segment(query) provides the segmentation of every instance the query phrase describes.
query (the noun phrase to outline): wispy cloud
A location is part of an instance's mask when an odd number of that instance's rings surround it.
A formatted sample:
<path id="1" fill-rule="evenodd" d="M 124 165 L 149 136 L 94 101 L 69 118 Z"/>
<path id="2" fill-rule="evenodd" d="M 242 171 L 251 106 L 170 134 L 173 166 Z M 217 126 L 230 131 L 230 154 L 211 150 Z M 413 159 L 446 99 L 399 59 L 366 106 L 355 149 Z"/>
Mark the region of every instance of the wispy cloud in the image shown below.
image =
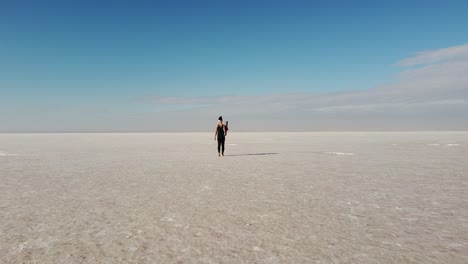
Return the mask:
<path id="1" fill-rule="evenodd" d="M 423 52 L 415 56 L 402 60 L 398 64 L 404 66 L 418 65 L 421 67 L 405 70 L 396 77 L 394 82 L 363 91 L 324 93 L 281 93 L 252 96 L 190 97 L 172 97 L 156 96 L 146 97 L 144 101 L 162 106 L 179 105 L 191 105 L 193 109 L 174 110 L 168 111 L 168 115 L 189 117 L 194 120 L 198 120 L 220 114 L 246 122 L 253 121 L 243 128 L 250 131 L 255 124 L 263 125 L 271 130 L 284 130 L 293 129 L 297 126 L 307 129 L 325 129 L 329 128 L 352 129 L 365 129 L 382 128 L 381 124 L 387 122 L 387 128 L 404 129 L 417 129 L 416 123 L 422 129 L 431 128 L 442 122 L 449 129 L 468 129 L 468 73 L 468 44 L 434 51 Z M 354 124 L 349 120 L 359 120 L 358 124 Z"/>
<path id="2" fill-rule="evenodd" d="M 429 52 L 424 52 L 398 62 L 402 66 L 419 66 L 409 68 L 403 67 L 392 83 L 383 84 L 372 89 L 327 93 L 272 93 L 260 95 L 202 96 L 166 96 L 152 95 L 141 97 L 122 107 L 84 106 L 76 108 L 62 106 L 38 111 L 27 108 L 19 115 L 17 109 L 5 109 L 0 117 L 0 131 L 5 132 L 7 127 L 15 127 L 19 131 L 187 131 L 209 131 L 220 114 L 232 123 L 232 131 L 298 131 L 323 130 L 468 130 L 468 59 L 467 54 L 468 44 Z M 30 122 L 30 116 L 34 116 L 37 122 Z M 59 112 L 67 112 L 66 117 Z M 62 111 L 54 111 L 59 107 Z"/>
<path id="3" fill-rule="evenodd" d="M 443 61 L 461 59 L 468 59 L 468 43 L 463 45 L 456 46 L 440 49 L 421 52 L 412 57 L 406 58 L 398 62 L 397 65 L 402 66 L 413 66 L 425 64 L 436 63 Z"/>

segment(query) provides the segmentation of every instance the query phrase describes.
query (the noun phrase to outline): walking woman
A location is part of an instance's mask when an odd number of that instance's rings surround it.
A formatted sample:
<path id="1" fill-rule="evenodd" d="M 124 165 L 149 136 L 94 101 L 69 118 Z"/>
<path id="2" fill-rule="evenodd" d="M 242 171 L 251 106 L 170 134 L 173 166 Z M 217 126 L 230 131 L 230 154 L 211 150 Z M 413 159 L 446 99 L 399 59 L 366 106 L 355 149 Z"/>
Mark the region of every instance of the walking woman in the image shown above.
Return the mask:
<path id="1" fill-rule="evenodd" d="M 226 126 L 223 123 L 223 119 L 221 115 L 218 119 L 218 123 L 215 130 L 215 134 L 214 139 L 216 140 L 217 138 L 218 144 L 217 148 L 218 150 L 218 156 L 224 156 L 225 142 L 225 138 L 227 130 Z"/>

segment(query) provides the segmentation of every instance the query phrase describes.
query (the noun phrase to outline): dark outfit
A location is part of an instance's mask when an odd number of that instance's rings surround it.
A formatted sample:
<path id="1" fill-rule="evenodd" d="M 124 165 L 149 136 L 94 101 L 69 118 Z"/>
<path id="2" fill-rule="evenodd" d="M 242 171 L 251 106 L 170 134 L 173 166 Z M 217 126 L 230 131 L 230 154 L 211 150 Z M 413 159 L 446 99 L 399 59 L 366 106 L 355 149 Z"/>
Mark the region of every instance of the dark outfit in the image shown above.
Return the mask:
<path id="1" fill-rule="evenodd" d="M 218 153 L 221 153 L 224 154 L 225 144 L 225 138 L 224 129 L 224 125 L 220 126 L 218 124 L 217 131 L 218 151 Z M 221 152 L 220 152 L 220 148 L 223 151 Z"/>

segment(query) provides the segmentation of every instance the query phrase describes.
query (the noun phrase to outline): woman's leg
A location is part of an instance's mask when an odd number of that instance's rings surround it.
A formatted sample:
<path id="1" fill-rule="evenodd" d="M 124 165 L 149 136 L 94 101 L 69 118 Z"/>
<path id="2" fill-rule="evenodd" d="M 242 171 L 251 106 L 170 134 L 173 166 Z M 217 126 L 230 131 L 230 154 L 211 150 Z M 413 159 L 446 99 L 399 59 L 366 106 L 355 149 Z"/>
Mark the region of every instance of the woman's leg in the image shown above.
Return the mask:
<path id="1" fill-rule="evenodd" d="M 220 154 L 221 140 L 218 138 L 217 142 L 218 144 L 217 148 L 218 150 L 218 156 Z"/>
<path id="2" fill-rule="evenodd" d="M 225 139 L 222 139 L 222 154 L 224 157 L 225 143 Z"/>

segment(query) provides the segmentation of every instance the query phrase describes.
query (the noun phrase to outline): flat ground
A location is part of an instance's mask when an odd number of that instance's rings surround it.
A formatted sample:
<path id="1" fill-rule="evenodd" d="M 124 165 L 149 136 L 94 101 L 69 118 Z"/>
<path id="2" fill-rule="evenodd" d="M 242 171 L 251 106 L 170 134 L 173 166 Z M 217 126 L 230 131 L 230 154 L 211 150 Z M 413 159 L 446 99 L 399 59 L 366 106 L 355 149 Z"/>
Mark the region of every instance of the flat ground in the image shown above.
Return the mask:
<path id="1" fill-rule="evenodd" d="M 158 134 L 0 134 L 0 263 L 298 263 L 468 263 L 468 132 L 308 133 L 232 133 L 227 136 L 226 157 L 218 158 L 212 133 Z"/>

